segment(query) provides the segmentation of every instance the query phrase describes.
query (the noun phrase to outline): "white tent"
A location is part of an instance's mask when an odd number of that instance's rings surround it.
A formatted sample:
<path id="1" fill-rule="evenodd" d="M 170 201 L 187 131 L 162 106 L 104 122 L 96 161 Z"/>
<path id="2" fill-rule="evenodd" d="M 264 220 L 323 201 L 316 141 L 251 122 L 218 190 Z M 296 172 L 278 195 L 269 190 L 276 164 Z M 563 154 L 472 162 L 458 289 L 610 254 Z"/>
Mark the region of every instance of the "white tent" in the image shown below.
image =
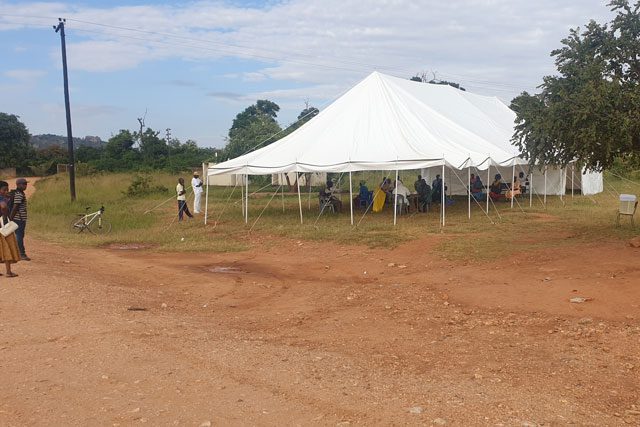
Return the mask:
<path id="1" fill-rule="evenodd" d="M 209 176 L 224 173 L 253 174 L 268 174 L 284 172 L 340 172 L 389 169 L 394 170 L 418 169 L 435 165 L 462 168 L 469 164 L 485 168 L 489 159 L 495 164 L 507 164 L 518 157 L 518 151 L 508 143 L 513 133 L 514 113 L 496 98 L 485 97 L 461 91 L 449 86 L 423 84 L 374 72 L 296 131 L 268 146 L 209 168 Z"/>
<path id="2" fill-rule="evenodd" d="M 466 169 L 514 171 L 526 166 L 527 161 L 519 157 L 519 151 L 510 143 L 514 130 L 515 113 L 497 98 L 477 95 L 445 85 L 426 84 L 389 76 L 374 72 L 297 130 L 272 144 L 236 158 L 209 167 L 207 175 L 234 174 L 260 175 L 293 172 L 350 172 L 368 170 L 438 170 L 444 172 L 446 167 L 451 171 Z M 560 180 L 547 188 L 564 188 L 566 181 L 561 173 Z M 460 179 L 466 183 L 467 170 Z M 466 195 L 466 185 L 461 184 L 460 188 Z M 592 181 L 583 177 L 582 182 Z"/>

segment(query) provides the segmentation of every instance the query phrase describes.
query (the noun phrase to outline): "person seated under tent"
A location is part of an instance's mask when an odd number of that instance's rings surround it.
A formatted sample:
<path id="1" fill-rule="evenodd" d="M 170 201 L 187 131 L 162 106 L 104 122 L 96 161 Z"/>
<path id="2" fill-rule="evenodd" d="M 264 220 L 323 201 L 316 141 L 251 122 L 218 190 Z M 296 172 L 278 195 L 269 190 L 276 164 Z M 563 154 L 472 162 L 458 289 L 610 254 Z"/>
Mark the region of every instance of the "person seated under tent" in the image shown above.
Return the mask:
<path id="1" fill-rule="evenodd" d="M 521 194 L 521 183 L 518 177 L 514 175 L 514 180 L 509 189 L 505 194 L 506 199 L 510 200 L 511 199 Z"/>
<path id="2" fill-rule="evenodd" d="M 526 176 L 524 172 L 519 172 L 518 179 L 519 177 L 520 184 L 521 182 L 520 189 L 522 194 L 527 194 L 529 190 L 528 191 L 529 185 L 530 185 L 528 176 Z"/>
<path id="3" fill-rule="evenodd" d="M 427 184 L 425 179 L 420 175 L 418 175 L 418 179 L 415 181 L 414 186 L 415 190 L 418 195 L 418 211 L 427 212 L 429 206 L 431 202 L 431 187 Z"/>
<path id="4" fill-rule="evenodd" d="M 471 196 L 478 201 L 482 200 L 486 198 L 486 194 L 484 191 L 484 186 L 479 175 L 471 174 L 471 178 L 470 185 Z"/>
<path id="5" fill-rule="evenodd" d="M 324 194 L 325 200 L 327 200 L 333 207 L 334 212 L 340 213 L 342 209 L 342 202 L 338 196 L 339 190 L 334 184 L 333 180 L 328 180 L 326 184 L 326 188 L 324 190 Z"/>
<path id="6" fill-rule="evenodd" d="M 355 198 L 353 203 L 362 208 L 368 208 L 372 205 L 373 201 L 373 192 L 369 190 L 367 186 L 365 181 L 360 181 L 359 188 L 359 194 Z"/>
<path id="7" fill-rule="evenodd" d="M 503 187 L 502 178 L 500 174 L 496 174 L 492 183 L 489 188 L 489 195 L 491 199 L 495 201 L 503 199 L 504 195 L 502 193 Z"/>
<path id="8" fill-rule="evenodd" d="M 443 181 L 440 175 L 438 174 L 437 173 L 436 177 L 432 183 L 432 202 L 435 203 L 440 203 L 442 198 L 442 195 Z M 445 184 L 444 187 L 445 192 L 446 192 L 448 188 Z"/>

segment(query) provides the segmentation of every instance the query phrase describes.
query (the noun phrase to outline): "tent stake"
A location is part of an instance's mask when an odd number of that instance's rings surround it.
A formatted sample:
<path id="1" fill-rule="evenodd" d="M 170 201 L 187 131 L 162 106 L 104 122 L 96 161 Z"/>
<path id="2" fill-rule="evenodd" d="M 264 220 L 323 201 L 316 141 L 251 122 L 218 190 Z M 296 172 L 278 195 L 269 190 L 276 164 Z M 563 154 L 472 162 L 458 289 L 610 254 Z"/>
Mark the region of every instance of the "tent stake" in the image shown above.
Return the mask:
<path id="1" fill-rule="evenodd" d="M 394 194 L 395 192 L 394 201 L 394 227 L 397 223 L 397 202 L 398 190 L 397 192 L 398 184 L 398 169 L 396 169 L 395 180 L 395 189 Z"/>
<path id="2" fill-rule="evenodd" d="M 303 215 L 302 210 L 301 197 L 300 188 L 299 179 L 296 179 L 297 185 L 298 199 L 299 203 L 299 207 L 300 219 L 302 225 L 303 223 Z M 297 170 L 296 172 L 296 177 L 297 175 Z"/>
<path id="3" fill-rule="evenodd" d="M 207 166 L 207 174 L 205 179 L 206 181 L 206 187 L 205 206 L 205 211 L 204 222 L 205 226 L 207 224 L 208 212 L 208 204 L 209 190 L 209 186 L 208 163 Z"/>
<path id="4" fill-rule="evenodd" d="M 351 219 L 351 223 L 352 227 L 354 225 L 353 206 L 353 201 L 352 182 L 352 173 L 350 170 L 349 174 L 350 194 L 350 209 Z"/>

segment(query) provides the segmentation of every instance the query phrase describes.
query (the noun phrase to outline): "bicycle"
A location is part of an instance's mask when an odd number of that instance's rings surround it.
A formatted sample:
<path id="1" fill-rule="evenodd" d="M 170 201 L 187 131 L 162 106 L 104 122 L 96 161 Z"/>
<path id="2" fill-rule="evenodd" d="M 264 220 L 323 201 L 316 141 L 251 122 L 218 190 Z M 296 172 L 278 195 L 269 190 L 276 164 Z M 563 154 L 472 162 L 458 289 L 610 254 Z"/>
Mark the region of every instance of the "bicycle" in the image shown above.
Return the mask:
<path id="1" fill-rule="evenodd" d="M 111 223 L 103 217 L 105 209 L 103 205 L 99 210 L 90 214 L 89 211 L 90 207 L 85 207 L 85 214 L 78 214 L 79 217 L 75 219 L 71 222 L 71 230 L 80 233 L 86 230 L 96 235 L 109 233 L 111 230 Z"/>

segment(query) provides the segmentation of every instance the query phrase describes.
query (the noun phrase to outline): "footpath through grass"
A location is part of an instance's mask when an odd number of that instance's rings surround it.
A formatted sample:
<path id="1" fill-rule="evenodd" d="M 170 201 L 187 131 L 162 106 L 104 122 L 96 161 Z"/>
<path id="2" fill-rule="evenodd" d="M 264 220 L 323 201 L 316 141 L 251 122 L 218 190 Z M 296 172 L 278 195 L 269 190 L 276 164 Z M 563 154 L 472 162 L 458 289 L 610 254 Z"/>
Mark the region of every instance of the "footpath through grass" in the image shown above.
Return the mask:
<path id="1" fill-rule="evenodd" d="M 360 225 L 352 228 L 350 221 L 348 191 L 343 197 L 344 212 L 339 215 L 325 214 L 318 218 L 317 192 L 302 195 L 304 225 L 300 225 L 297 193 L 275 194 L 276 187 L 268 187 L 261 192 L 253 194 L 257 187 L 250 187 L 249 221 L 246 225 L 242 217 L 241 188 L 210 187 L 209 202 L 209 223 L 205 227 L 203 214 L 179 223 L 176 219 L 175 176 L 157 173 L 153 175 L 154 184 L 166 187 L 167 191 L 133 197 L 124 195 L 135 174 L 108 174 L 79 177 L 77 181 L 78 201 L 69 203 L 67 175 L 61 175 L 42 179 L 35 183 L 37 190 L 30 201 L 30 229 L 32 234 L 48 240 L 66 244 L 100 246 L 115 244 L 134 244 L 149 245 L 159 250 L 228 252 L 246 250 L 254 236 L 266 242 L 273 236 L 304 240 L 320 240 L 343 244 L 356 244 L 374 247 L 392 247 L 407 241 L 427 235 L 439 236 L 439 253 L 448 258 L 458 260 L 481 260 L 508 256 L 510 252 L 519 252 L 552 246 L 608 240 L 626 240 L 637 234 L 626 221 L 621 228 L 615 227 L 615 216 L 618 204 L 617 193 L 640 194 L 639 184 L 605 177 L 605 193 L 590 197 L 582 196 L 548 197 L 546 209 L 540 198 L 534 197 L 532 208 L 527 197 L 512 209 L 505 201 L 492 206 L 488 218 L 477 204 L 472 204 L 472 218 L 467 218 L 467 197 L 456 198 L 454 205 L 447 208 L 445 229 L 440 228 L 439 211 L 399 216 L 397 226 L 393 228 L 393 211 L 388 207 L 380 214 L 367 213 L 363 218 L 363 211 L 355 208 L 354 221 Z M 113 230 L 108 236 L 72 232 L 70 222 L 89 205 L 96 211 L 102 204 L 106 209 L 105 216 L 112 222 Z M 146 212 L 166 201 L 160 208 Z"/>

